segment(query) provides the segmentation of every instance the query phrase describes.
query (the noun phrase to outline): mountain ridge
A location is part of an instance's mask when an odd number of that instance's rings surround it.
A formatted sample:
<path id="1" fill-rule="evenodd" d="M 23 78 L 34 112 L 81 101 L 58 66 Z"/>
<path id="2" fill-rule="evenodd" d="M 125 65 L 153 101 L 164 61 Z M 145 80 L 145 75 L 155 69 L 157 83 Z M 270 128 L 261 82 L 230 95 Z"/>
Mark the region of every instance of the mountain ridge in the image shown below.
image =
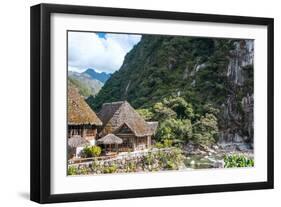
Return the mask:
<path id="1" fill-rule="evenodd" d="M 75 72 L 73 71 L 69 71 L 68 74 L 68 78 L 71 83 L 77 88 L 78 88 L 80 95 L 81 95 L 85 98 L 89 97 L 90 96 L 95 96 L 100 90 L 104 84 L 100 81 L 96 79 L 94 79 L 82 73 Z"/>
<path id="2" fill-rule="evenodd" d="M 82 74 L 88 75 L 89 76 L 93 79 L 96 79 L 102 82 L 103 83 L 104 83 L 110 78 L 111 74 L 109 73 L 102 72 L 100 73 L 95 70 L 96 69 L 89 68 L 85 70 Z"/>

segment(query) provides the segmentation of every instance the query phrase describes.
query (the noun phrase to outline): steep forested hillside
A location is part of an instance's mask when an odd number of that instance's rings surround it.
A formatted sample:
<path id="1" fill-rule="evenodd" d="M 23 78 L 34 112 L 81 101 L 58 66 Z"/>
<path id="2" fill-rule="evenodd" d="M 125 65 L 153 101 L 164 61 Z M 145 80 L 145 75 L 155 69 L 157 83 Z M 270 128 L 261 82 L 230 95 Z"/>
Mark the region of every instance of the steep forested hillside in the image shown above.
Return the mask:
<path id="1" fill-rule="evenodd" d="M 162 106 L 168 106 L 174 99 L 181 98 L 179 101 L 183 100 L 194 113 L 194 116 L 188 118 L 193 125 L 201 120 L 204 122 L 205 118 L 210 114 L 214 115 L 218 120 L 219 133 L 217 139 L 224 141 L 241 140 L 247 142 L 252 142 L 253 134 L 253 40 L 238 40 L 166 36 L 143 35 L 141 41 L 127 54 L 120 70 L 115 72 L 106 83 L 95 97 L 90 97 L 86 100 L 94 110 L 98 111 L 103 103 L 115 101 L 126 100 L 136 109 L 140 109 L 144 116 L 155 111 L 155 105 L 162 103 Z M 177 116 L 178 120 L 182 120 L 181 116 Z M 209 117 L 212 121 L 214 117 Z"/>

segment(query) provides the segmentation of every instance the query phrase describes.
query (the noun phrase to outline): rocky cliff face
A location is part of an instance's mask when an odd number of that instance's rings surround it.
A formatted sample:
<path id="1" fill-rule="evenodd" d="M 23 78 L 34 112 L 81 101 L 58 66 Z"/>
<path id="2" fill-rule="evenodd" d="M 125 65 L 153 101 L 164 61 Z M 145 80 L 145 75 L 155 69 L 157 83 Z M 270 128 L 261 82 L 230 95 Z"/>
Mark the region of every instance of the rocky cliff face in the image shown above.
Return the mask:
<path id="1" fill-rule="evenodd" d="M 254 104 L 253 83 L 253 74 L 254 52 L 254 40 L 241 40 L 234 42 L 234 49 L 230 51 L 229 59 L 229 63 L 227 69 L 227 77 L 231 86 L 232 90 L 227 99 L 225 103 L 221 105 L 221 119 L 220 123 L 221 128 L 220 139 L 219 138 L 220 143 L 227 143 L 231 142 L 238 143 L 250 143 L 250 148 L 253 141 L 253 109 Z"/>
<path id="2" fill-rule="evenodd" d="M 253 65 L 254 57 L 254 41 L 252 40 L 241 40 L 233 43 L 235 48 L 234 50 L 230 51 L 230 56 L 229 63 L 227 71 L 227 75 L 230 80 L 235 84 L 242 86 L 244 83 L 247 78 L 245 72 L 243 68 L 248 66 Z"/>

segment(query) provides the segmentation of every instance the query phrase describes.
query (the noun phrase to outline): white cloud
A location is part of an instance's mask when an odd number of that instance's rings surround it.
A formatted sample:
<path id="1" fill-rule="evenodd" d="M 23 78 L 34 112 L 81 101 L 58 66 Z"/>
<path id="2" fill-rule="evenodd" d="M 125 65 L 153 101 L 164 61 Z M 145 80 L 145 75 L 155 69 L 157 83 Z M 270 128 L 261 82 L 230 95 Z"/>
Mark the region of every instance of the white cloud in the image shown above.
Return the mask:
<path id="1" fill-rule="evenodd" d="M 136 43 L 137 44 L 140 40 L 142 35 L 118 34 L 106 33 L 105 38 L 100 38 L 96 33 L 88 32 L 69 32 L 68 37 L 68 64 L 69 70 L 79 71 L 83 71 L 88 68 L 93 68 L 101 72 L 107 72 L 111 73 L 119 69 L 123 62 L 126 53 L 130 51 Z"/>

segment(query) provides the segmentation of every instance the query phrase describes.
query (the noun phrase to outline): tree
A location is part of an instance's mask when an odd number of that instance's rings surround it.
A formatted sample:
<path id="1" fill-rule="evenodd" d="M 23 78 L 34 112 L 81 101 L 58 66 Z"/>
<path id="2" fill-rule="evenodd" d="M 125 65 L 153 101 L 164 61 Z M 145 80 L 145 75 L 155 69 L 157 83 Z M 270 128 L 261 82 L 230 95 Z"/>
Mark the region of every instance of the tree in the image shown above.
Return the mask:
<path id="1" fill-rule="evenodd" d="M 192 140 L 197 144 L 207 146 L 214 144 L 217 138 L 218 130 L 218 125 L 216 116 L 208 113 L 204 115 L 206 116 L 201 116 L 200 120 L 197 121 L 193 126 L 193 136 Z"/>
<path id="2" fill-rule="evenodd" d="M 162 102 L 157 102 L 159 103 L 156 103 L 153 107 L 154 116 L 153 119 L 161 121 L 162 120 L 164 120 L 168 118 L 176 118 L 177 115 L 176 112 L 169 108 L 165 106 Z"/>
<path id="3" fill-rule="evenodd" d="M 192 137 L 192 126 L 191 121 L 187 119 L 183 120 L 171 118 L 169 118 L 160 123 L 156 133 L 156 137 L 160 140 L 162 140 L 162 141 L 166 139 L 170 140 L 179 139 L 184 140 L 186 141 Z"/>
<path id="4" fill-rule="evenodd" d="M 218 110 L 220 109 L 215 108 L 212 104 L 208 103 L 208 104 L 203 105 L 203 110 L 205 113 L 212 114 L 216 116 L 218 115 L 220 111 Z"/>
<path id="5" fill-rule="evenodd" d="M 194 113 L 192 105 L 189 103 L 183 98 L 179 96 L 175 97 L 169 97 L 168 99 L 164 99 L 163 102 L 163 103 L 177 113 L 177 118 L 182 119 L 193 119 L 194 115 Z"/>
<path id="6" fill-rule="evenodd" d="M 152 109 L 137 109 L 136 111 L 138 112 L 141 117 L 147 121 L 153 120 L 154 113 L 150 110 Z"/>

